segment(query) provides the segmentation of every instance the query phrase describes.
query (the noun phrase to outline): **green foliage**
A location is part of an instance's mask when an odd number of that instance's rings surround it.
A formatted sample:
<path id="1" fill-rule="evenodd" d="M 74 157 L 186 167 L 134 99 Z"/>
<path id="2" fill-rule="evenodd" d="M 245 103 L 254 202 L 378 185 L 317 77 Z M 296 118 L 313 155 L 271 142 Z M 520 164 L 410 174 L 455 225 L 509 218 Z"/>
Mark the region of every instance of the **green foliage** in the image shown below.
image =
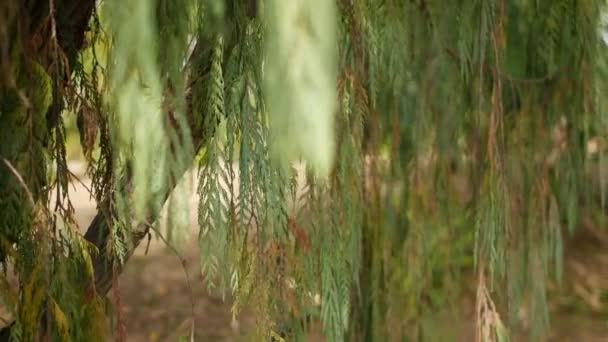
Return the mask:
<path id="1" fill-rule="evenodd" d="M 476 332 L 481 339 L 507 341 L 509 331 L 519 329 L 519 309 L 529 308 L 533 336 L 541 336 L 549 329 L 548 288 L 562 279 L 565 238 L 583 219 L 604 226 L 607 196 L 606 147 L 608 127 L 605 97 L 608 64 L 598 28 L 605 3 L 599 0 L 485 1 L 316 1 L 106 0 L 90 21 L 89 46 L 82 49 L 65 76 L 49 66 L 64 65 L 58 44 L 31 56 L 6 36 L 0 16 L 0 48 L 1 66 L 12 72 L 18 82 L 1 81 L 0 90 L 0 239 L 3 266 L 13 262 L 21 280 L 18 295 L 1 294 L 16 316 L 13 340 L 34 340 L 43 316 L 53 340 L 104 340 L 102 301 L 91 284 L 96 275 L 91 256 L 109 252 L 112 269 L 119 269 L 155 220 L 168 196 L 169 236 L 185 225 L 186 207 L 192 191 L 200 197 L 198 212 L 200 258 L 206 284 L 232 293 L 234 314 L 252 306 L 259 324 L 256 339 L 298 339 L 307 335 L 310 321 L 321 321 L 327 340 L 444 340 L 447 329 L 437 329 L 438 316 L 456 317 L 464 311 L 458 299 L 476 287 Z M 75 112 L 99 210 L 110 225 L 105 250 L 92 249 L 77 231 L 66 190 L 70 177 L 65 165 L 65 138 L 60 117 Z M 198 162 L 198 187 L 177 181 Z M 55 209 L 47 205 L 54 193 Z"/>
<path id="2" fill-rule="evenodd" d="M 138 219 L 144 219 L 149 198 L 153 198 L 155 193 L 161 193 L 164 186 L 168 144 L 164 132 L 161 105 L 162 88 L 158 58 L 159 35 L 154 15 L 156 1 L 134 1 L 126 5 L 119 1 L 110 1 L 105 4 L 108 11 L 110 34 L 113 41 L 111 52 L 109 80 L 110 100 L 115 110 L 114 128 L 116 145 L 122 149 L 115 158 L 128 159 L 124 162 L 131 162 L 134 177 L 135 211 Z M 157 174 L 152 175 L 149 170 L 157 170 Z M 128 156 L 138 156 L 132 159 Z M 118 162 L 117 167 L 123 167 Z"/>
<path id="3" fill-rule="evenodd" d="M 334 145 L 332 137 L 333 116 L 335 108 L 336 50 L 336 23 L 335 4 L 331 1 L 309 0 L 298 0 L 290 1 L 272 0 L 265 3 L 264 21 L 269 27 L 266 42 L 267 59 L 264 70 L 266 85 L 265 92 L 269 115 L 272 127 L 273 145 L 285 165 L 296 159 L 302 158 L 318 169 L 322 175 L 327 175 L 331 167 Z"/>

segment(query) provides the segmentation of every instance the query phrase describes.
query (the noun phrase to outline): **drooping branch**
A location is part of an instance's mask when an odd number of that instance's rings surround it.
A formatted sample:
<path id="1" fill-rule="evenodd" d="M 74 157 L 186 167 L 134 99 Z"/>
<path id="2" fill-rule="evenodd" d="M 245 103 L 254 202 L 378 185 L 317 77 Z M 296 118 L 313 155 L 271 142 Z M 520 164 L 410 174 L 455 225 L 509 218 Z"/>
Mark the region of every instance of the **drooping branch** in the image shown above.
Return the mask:
<path id="1" fill-rule="evenodd" d="M 94 273 L 94 283 L 88 285 L 89 291 L 95 291 L 97 295 L 104 296 L 111 290 L 113 277 L 122 271 L 122 266 L 115 258 L 113 253 L 108 252 L 112 221 L 108 214 L 108 203 L 102 203 L 98 212 L 89 226 L 84 236 L 87 241 L 97 248 L 98 252 L 91 255 Z M 68 61 L 73 61 L 84 46 L 83 39 L 95 2 L 94 0 L 80 1 L 59 1 L 56 7 L 66 10 L 61 13 L 70 15 L 60 17 L 64 20 L 56 21 L 59 45 L 65 44 L 66 57 Z M 203 82 L 209 69 L 192 70 L 192 62 L 197 61 L 198 66 L 210 64 L 212 42 L 199 40 L 186 67 L 190 81 L 189 87 L 193 86 L 192 82 Z M 197 151 L 207 138 L 203 132 L 209 132 L 207 128 L 200 125 L 206 121 L 195 117 L 202 114 L 194 111 L 192 107 L 192 98 L 188 97 L 186 119 L 193 146 L 193 151 Z M 148 216 L 148 221 L 133 227 L 131 244 L 127 248 L 123 262 L 126 262 L 146 235 L 149 223 L 155 222 L 160 213 L 154 212 Z M 174 171 L 172 181 L 168 186 L 162 198 L 165 202 L 194 159 L 194 153 L 188 163 L 181 163 L 183 169 Z M 257 11 L 256 0 L 233 0 L 228 8 L 242 8 L 249 17 L 255 16 Z M 0 342 L 9 341 L 14 323 L 0 330 Z M 178 131 L 181 129 L 173 118 L 171 113 L 168 113 L 171 129 Z M 131 180 L 129 174 L 122 180 L 126 189 L 130 189 Z M 226 18 L 226 23 L 236 24 L 236 18 Z M 235 42 L 233 38 L 227 46 L 228 51 L 234 47 Z M 69 77 L 65 74 L 52 76 L 63 78 Z M 56 112 L 57 116 L 60 111 L 55 108 Z M 132 195 L 127 190 L 127 196 Z"/>
<path id="2" fill-rule="evenodd" d="M 107 211 L 108 205 L 104 204 L 98 212 L 89 226 L 84 236 L 84 238 L 98 249 L 98 253 L 92 254 L 92 260 L 95 278 L 94 288 L 98 295 L 102 296 L 108 293 L 112 286 L 112 279 L 115 272 L 121 272 L 122 266 L 115 259 L 112 253 L 108 251 L 108 243 L 110 239 L 111 225 L 111 220 L 108 216 Z M 131 244 L 127 248 L 123 262 L 127 261 L 146 234 L 148 230 L 148 224 L 155 221 L 160 213 L 156 212 L 152 212 L 147 218 L 147 222 L 139 224 L 132 228 Z M 188 129 L 191 133 L 192 143 L 194 147 L 193 151 L 197 151 L 203 143 L 205 138 L 203 132 L 205 130 L 196 123 L 201 122 L 194 117 L 196 114 L 189 110 L 187 114 Z M 211 50 L 206 48 L 211 42 L 198 41 L 191 60 L 209 60 Z M 166 201 L 172 191 L 188 168 L 191 163 L 185 163 L 183 169 L 174 171 L 174 176 L 162 198 L 162 202 Z M 123 181 L 126 189 L 131 189 L 131 184 L 130 175 L 127 175 Z M 204 75 L 191 75 L 193 79 L 204 79 Z M 195 155 L 190 155 L 190 161 L 194 160 Z M 171 129 L 179 130 L 180 128 L 176 126 Z M 127 196 L 131 196 L 130 191 L 127 190 Z M 176 124 L 174 120 L 170 120 L 174 124 Z"/>
<path id="3" fill-rule="evenodd" d="M 107 248 L 110 235 L 110 221 L 107 217 L 106 211 L 102 209 L 97 214 L 91 223 L 85 234 L 85 239 L 93 244 L 100 251 L 92 257 L 95 277 L 95 289 L 98 295 L 104 296 L 111 289 L 114 272 L 121 272 L 121 267 L 112 254 L 107 252 Z M 212 38 L 208 36 L 207 40 L 198 40 L 186 67 L 189 78 L 187 90 L 193 88 L 196 82 L 204 82 L 210 69 L 212 49 Z M 204 132 L 214 131 L 214 127 L 201 127 L 206 121 L 196 117 L 198 115 L 193 108 L 193 100 L 191 96 L 187 96 L 187 111 L 186 116 L 187 128 L 191 135 L 193 150 L 197 152 L 209 137 Z M 125 254 L 125 263 L 133 253 L 148 231 L 148 224 L 156 221 L 160 213 L 154 211 L 148 218 L 148 222 L 141 223 L 132 229 L 132 242 Z M 186 172 L 194 159 L 194 153 L 190 158 L 188 163 L 181 163 L 183 168 L 174 172 L 174 176 L 166 191 L 163 195 L 163 202 L 167 200 L 169 196 L 179 181 Z M 257 11 L 256 0 L 233 0 L 231 7 L 234 9 L 238 7 L 245 9 L 247 16 L 254 17 Z M 227 39 L 226 49 L 230 51 L 234 48 L 236 43 L 235 39 Z M 174 125 L 172 129 L 180 131 L 177 121 L 171 119 L 170 122 Z M 226 18 L 226 23 L 237 24 L 236 18 Z M 126 179 L 127 188 L 129 189 L 130 179 Z M 236 11 L 231 11 L 228 15 L 237 15 Z M 199 66 L 199 70 L 194 67 L 195 62 Z M 185 92 L 190 95 L 192 93 L 188 90 Z M 207 66 L 200 69 L 200 65 Z M 173 146 L 174 149 L 180 146 Z"/>

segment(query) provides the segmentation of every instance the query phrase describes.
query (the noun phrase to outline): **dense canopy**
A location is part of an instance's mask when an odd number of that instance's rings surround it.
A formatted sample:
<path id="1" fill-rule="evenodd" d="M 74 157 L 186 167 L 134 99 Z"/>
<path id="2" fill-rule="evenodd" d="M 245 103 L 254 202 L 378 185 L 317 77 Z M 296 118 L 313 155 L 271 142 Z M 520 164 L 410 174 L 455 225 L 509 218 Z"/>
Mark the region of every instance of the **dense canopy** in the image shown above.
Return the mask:
<path id="1" fill-rule="evenodd" d="M 4 0 L 0 2 L 0 224 L 1 300 L 15 319 L 1 333 L 4 340 L 103 341 L 108 337 L 104 298 L 139 243 L 157 227 L 162 207 L 166 205 L 170 232 L 187 225 L 187 200 L 192 192 L 198 193 L 199 246 L 204 284 L 231 293 L 235 316 L 245 307 L 253 308 L 257 324 L 254 340 L 304 337 L 312 323 L 319 322 L 328 341 L 436 340 L 447 329 L 436 329 L 445 313 L 458 316 L 464 309 L 458 300 L 466 291 L 475 290 L 475 328 L 480 340 L 501 340 L 521 328 L 521 307 L 529 311 L 531 336 L 543 336 L 549 327 L 548 290 L 563 279 L 564 238 L 581 226 L 608 227 L 608 167 L 607 54 L 602 35 L 606 2 L 602 0 L 288 0 Z M 76 180 L 67 167 L 65 121 L 74 116 L 99 212 L 84 234 L 75 223 L 67 187 Z M 180 179 L 191 168 L 198 168 L 196 185 Z M 16 290 L 7 283 L 9 271 L 19 276 Z"/>

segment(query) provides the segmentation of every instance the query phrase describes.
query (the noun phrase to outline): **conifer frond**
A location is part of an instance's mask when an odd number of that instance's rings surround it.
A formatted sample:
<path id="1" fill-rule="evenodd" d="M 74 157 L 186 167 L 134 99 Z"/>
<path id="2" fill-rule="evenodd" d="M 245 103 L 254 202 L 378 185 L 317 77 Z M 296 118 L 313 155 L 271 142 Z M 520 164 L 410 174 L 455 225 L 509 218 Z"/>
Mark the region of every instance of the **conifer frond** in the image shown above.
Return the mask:
<path id="1" fill-rule="evenodd" d="M 156 222 L 165 201 L 169 236 L 176 237 L 187 223 L 189 197 L 196 191 L 201 267 L 206 284 L 232 293 L 234 316 L 249 306 L 255 310 L 258 339 L 299 339 L 308 333 L 311 322 L 321 322 L 327 340 L 445 339 L 433 324 L 440 315 L 463 312 L 459 299 L 475 286 L 478 337 L 505 342 L 508 331 L 518 331 L 521 307 L 530 312 L 530 333 L 537 339 L 549 329 L 550 284 L 562 282 L 567 235 L 582 223 L 605 226 L 608 199 L 606 90 L 608 71 L 606 44 L 599 29 L 606 4 L 603 0 L 486 1 L 318 0 L 132 0 L 107 0 L 98 7 L 66 8 L 71 1 L 44 4 L 42 17 L 11 0 L 0 6 L 0 69 L 9 75 L 0 77 L 0 156 L 14 166 L 10 171 L 0 164 L 0 263 L 13 262 L 22 282 L 18 294 L 1 293 L 17 320 L 10 331 L 14 340 L 34 340 L 41 316 L 48 317 L 49 338 L 59 340 L 104 339 L 101 294 L 91 284 L 123 266 L 149 227 Z M 75 115 L 99 213 L 94 224 L 106 227 L 95 249 L 76 231 L 67 189 L 71 180 L 66 158 L 66 133 L 61 116 Z M 53 14 L 62 9 L 89 20 L 89 31 L 79 40 L 68 34 L 82 24 Z M 197 167 L 197 186 L 178 180 L 192 167 Z M 470 274 L 476 274 L 478 281 L 469 285 Z M 27 14 L 22 25 L 14 16 Z M 14 183 L 15 170 L 24 184 Z"/>

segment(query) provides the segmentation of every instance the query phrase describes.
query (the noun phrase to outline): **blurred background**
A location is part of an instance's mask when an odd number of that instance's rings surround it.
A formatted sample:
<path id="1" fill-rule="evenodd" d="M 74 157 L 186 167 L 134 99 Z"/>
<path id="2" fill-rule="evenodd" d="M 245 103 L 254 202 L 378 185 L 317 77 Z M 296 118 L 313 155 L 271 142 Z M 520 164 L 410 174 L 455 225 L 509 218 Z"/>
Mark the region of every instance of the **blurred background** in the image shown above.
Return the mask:
<path id="1" fill-rule="evenodd" d="M 246 311 L 233 319 L 230 296 L 207 290 L 201 275 L 197 237 L 198 227 L 196 220 L 197 197 L 191 197 L 190 231 L 183 231 L 171 237 L 152 235 L 149 243 L 145 241 L 138 248 L 118 280 L 118 285 L 109 295 L 109 308 L 115 311 L 109 328 L 115 332 L 119 329 L 124 329 L 128 341 L 174 341 L 189 335 L 193 319 L 196 341 L 251 341 L 249 334 L 255 327 L 253 316 Z M 594 226 L 590 223 L 575 230 L 574 235 L 566 235 L 563 284 L 550 284 L 550 312 L 551 332 L 547 341 L 608 341 L 608 230 Z M 81 182 L 74 182 L 70 195 L 75 208 L 79 226 L 84 231 L 97 211 L 95 201 L 91 198 L 87 189 L 91 183 L 87 177 L 75 121 L 73 115 L 66 115 L 66 128 L 69 133 L 67 145 L 70 169 L 79 177 Z M 461 318 L 460 322 L 452 322 L 452 315 L 446 315 L 445 328 L 454 330 L 453 335 L 457 341 L 474 341 L 475 276 L 471 267 L 470 288 L 462 290 L 462 305 L 469 316 Z M 530 341 L 531 337 L 524 334 L 513 336 L 514 341 Z M 532 319 L 526 311 L 520 311 L 525 331 L 525 322 Z M 321 333 L 312 333 L 310 341 L 323 341 Z M 162 233 L 167 234 L 163 223 Z"/>

